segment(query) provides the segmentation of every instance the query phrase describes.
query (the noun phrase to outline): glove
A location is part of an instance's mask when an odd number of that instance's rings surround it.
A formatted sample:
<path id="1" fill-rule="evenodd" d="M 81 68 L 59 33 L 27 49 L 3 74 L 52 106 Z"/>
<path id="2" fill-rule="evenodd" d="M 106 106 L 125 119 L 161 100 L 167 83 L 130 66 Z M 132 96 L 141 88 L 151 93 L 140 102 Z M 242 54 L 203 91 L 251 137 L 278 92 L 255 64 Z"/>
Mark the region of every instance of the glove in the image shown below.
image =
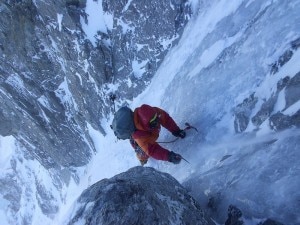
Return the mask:
<path id="1" fill-rule="evenodd" d="M 170 151 L 168 157 L 168 161 L 173 163 L 175 164 L 179 164 L 182 158 L 182 156 L 178 154 L 173 152 L 174 151 Z"/>
<path id="2" fill-rule="evenodd" d="M 130 143 L 133 148 L 133 149 L 137 149 L 139 146 L 138 145 L 133 138 L 130 138 Z"/>
<path id="3" fill-rule="evenodd" d="M 184 130 L 179 129 L 179 130 L 172 133 L 175 137 L 179 137 L 183 139 L 184 137 L 185 139 L 186 133 Z"/>
<path id="4" fill-rule="evenodd" d="M 149 160 L 140 160 L 141 166 L 144 166 L 147 162 Z"/>

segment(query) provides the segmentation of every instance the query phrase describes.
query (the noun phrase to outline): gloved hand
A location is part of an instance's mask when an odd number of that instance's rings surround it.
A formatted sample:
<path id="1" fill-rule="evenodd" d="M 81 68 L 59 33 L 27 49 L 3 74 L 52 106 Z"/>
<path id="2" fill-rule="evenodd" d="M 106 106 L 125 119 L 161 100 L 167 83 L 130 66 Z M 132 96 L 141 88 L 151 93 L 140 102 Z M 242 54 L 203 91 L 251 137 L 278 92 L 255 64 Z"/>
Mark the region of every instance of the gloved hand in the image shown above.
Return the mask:
<path id="1" fill-rule="evenodd" d="M 175 164 L 179 164 L 182 158 L 183 157 L 179 154 L 175 153 L 172 151 L 170 151 L 168 157 L 168 161 L 173 163 Z"/>
<path id="2" fill-rule="evenodd" d="M 140 160 L 141 166 L 144 166 L 147 162 L 149 160 Z"/>
<path id="3" fill-rule="evenodd" d="M 179 129 L 179 130 L 172 133 L 175 137 L 185 138 L 186 134 L 187 133 L 183 130 Z"/>

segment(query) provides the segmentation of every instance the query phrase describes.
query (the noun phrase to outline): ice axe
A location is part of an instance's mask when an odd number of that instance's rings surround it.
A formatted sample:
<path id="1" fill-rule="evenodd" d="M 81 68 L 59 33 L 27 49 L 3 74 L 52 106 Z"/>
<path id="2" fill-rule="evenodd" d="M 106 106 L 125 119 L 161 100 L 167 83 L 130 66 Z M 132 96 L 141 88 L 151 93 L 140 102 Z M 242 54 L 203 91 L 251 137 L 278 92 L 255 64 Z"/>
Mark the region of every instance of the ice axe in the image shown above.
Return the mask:
<path id="1" fill-rule="evenodd" d="M 197 128 L 193 126 L 192 126 L 187 122 L 185 123 L 186 127 L 184 130 L 193 129 L 197 131 L 198 132 Z"/>
<path id="2" fill-rule="evenodd" d="M 183 129 L 185 131 L 191 129 L 193 129 L 198 132 L 197 128 L 193 126 L 191 126 L 187 121 L 185 124 L 186 127 Z M 171 141 L 167 141 L 157 142 L 158 143 L 171 143 L 175 142 L 180 138 L 178 137 L 176 138 L 175 139 Z"/>
<path id="3" fill-rule="evenodd" d="M 193 129 L 198 132 L 197 128 L 191 125 L 187 122 L 185 124 L 186 127 L 183 129 L 185 131 L 191 129 Z M 180 138 L 178 137 L 176 138 L 175 139 L 171 141 L 161 142 L 156 142 L 159 143 L 172 143 L 178 140 Z M 190 164 L 190 162 L 180 155 L 181 159 L 185 161 Z"/>
<path id="4" fill-rule="evenodd" d="M 181 156 L 181 160 L 182 159 L 185 161 L 190 164 L 190 162 L 185 159 L 185 158 L 180 155 Z"/>

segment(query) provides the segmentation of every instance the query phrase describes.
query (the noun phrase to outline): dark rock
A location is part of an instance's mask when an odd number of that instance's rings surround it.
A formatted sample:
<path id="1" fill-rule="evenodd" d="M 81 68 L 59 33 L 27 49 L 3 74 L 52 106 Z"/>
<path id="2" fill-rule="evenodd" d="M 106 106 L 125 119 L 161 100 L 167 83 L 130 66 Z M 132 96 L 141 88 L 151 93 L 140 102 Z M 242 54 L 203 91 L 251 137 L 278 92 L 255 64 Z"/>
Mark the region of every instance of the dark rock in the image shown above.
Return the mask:
<path id="1" fill-rule="evenodd" d="M 278 72 L 279 68 L 283 66 L 284 64 L 290 60 L 293 55 L 293 51 L 289 49 L 290 50 L 288 50 L 280 57 L 278 61 L 274 63 L 271 67 L 271 74 L 274 74 Z"/>
<path id="2" fill-rule="evenodd" d="M 298 110 L 293 116 L 285 115 L 279 112 L 275 114 L 270 117 L 270 126 L 273 130 L 277 130 L 278 131 L 293 127 L 300 127 L 300 110 Z"/>
<path id="3" fill-rule="evenodd" d="M 2 110 L 0 108 L 0 122 L 1 126 L 0 127 L 0 135 L 3 136 L 8 136 L 16 134 L 18 132 L 20 124 L 16 122 L 12 119 L 10 114 L 8 112 L 10 111 Z M 2 105 L 3 108 L 5 108 L 5 105 Z M 10 112 L 14 111 L 12 110 L 12 108 Z M 20 121 L 20 119 L 17 120 Z"/>
<path id="4" fill-rule="evenodd" d="M 228 208 L 228 217 L 225 223 L 225 225 L 241 225 L 245 224 L 243 220 L 243 216 L 242 211 L 235 206 L 234 205 L 230 205 Z M 269 219 L 267 219 L 263 221 L 258 223 L 257 225 L 283 225 L 283 224 L 279 222 L 268 218 Z"/>
<path id="5" fill-rule="evenodd" d="M 71 17 L 73 21 L 77 26 L 79 28 L 81 28 L 80 21 L 80 16 L 81 16 L 86 20 L 87 20 L 87 16 L 84 11 L 84 9 L 86 6 L 86 0 L 66 0 L 66 5 L 69 16 Z"/>
<path id="6" fill-rule="evenodd" d="M 43 213 L 44 214 L 49 216 L 53 216 L 57 213 L 59 208 L 58 203 L 55 198 L 50 192 L 45 189 L 42 184 L 38 183 L 38 181 L 36 181 L 37 195 L 37 199 L 39 206 Z"/>
<path id="7" fill-rule="evenodd" d="M 250 119 L 251 113 L 256 104 L 258 100 L 257 97 L 254 96 L 254 92 L 250 97 L 245 99 L 242 104 L 237 105 L 237 106 L 234 110 L 234 117 L 235 115 L 234 126 L 235 130 L 237 133 L 242 132 L 246 129 L 249 123 Z"/>
<path id="8" fill-rule="evenodd" d="M 273 74 L 277 73 L 279 68 L 283 66 L 284 64 L 290 60 L 293 55 L 293 51 L 298 49 L 300 46 L 300 38 L 297 38 L 297 39 L 291 42 L 291 49 L 289 49 L 286 51 L 284 53 L 281 57 L 279 57 L 278 61 L 273 64 L 272 63 L 271 70 L 271 74 Z"/>
<path id="9" fill-rule="evenodd" d="M 267 219 L 264 221 L 259 223 L 258 225 L 285 225 L 281 223 L 271 219 Z"/>
<path id="10" fill-rule="evenodd" d="M 225 223 L 225 225 L 243 225 L 244 223 L 242 219 L 241 220 L 242 214 L 241 210 L 240 210 L 236 207 L 232 205 L 231 204 L 228 208 L 228 217 Z"/>
<path id="11" fill-rule="evenodd" d="M 269 118 L 272 112 L 274 107 L 277 100 L 278 94 L 275 95 L 271 97 L 263 103 L 260 109 L 251 119 L 252 123 L 257 127 L 258 127 L 265 121 Z"/>
<path id="12" fill-rule="evenodd" d="M 287 84 L 285 92 L 286 105 L 286 109 L 287 108 L 295 103 L 300 100 L 300 72 L 299 72 L 292 78 L 291 78 Z"/>
<path id="13" fill-rule="evenodd" d="M 286 101 L 285 109 L 286 109 L 291 106 L 298 101 L 299 101 L 300 97 L 300 72 L 294 76 L 290 79 L 289 77 L 284 78 L 280 84 L 278 82 L 277 87 L 279 86 L 281 88 L 278 91 L 284 88 L 285 88 L 285 103 Z M 294 126 L 299 127 L 300 125 L 300 111 L 298 110 L 297 112 L 292 115 L 286 115 L 281 112 L 277 112 L 274 114 L 270 116 L 270 127 L 275 130 L 283 130 Z"/>
<path id="14" fill-rule="evenodd" d="M 297 50 L 300 46 L 300 38 L 297 38 L 297 39 L 291 42 L 292 49 Z"/>
<path id="15" fill-rule="evenodd" d="M 79 221 L 84 220 L 86 225 L 100 224 L 104 225 L 109 224 L 191 224 L 214 224 L 210 219 L 206 217 L 198 204 L 176 180 L 168 174 L 159 172 L 152 168 L 145 167 L 135 167 L 110 179 L 101 180 L 84 191 L 78 199 L 74 206 L 76 210 L 71 217 L 69 224 L 75 224 Z"/>
<path id="16" fill-rule="evenodd" d="M 74 6 L 78 8 L 85 8 L 86 6 L 86 0 L 66 0 L 66 5 L 69 6 Z"/>
<path id="17" fill-rule="evenodd" d="M 280 80 L 277 84 L 277 90 L 280 91 L 287 86 L 288 82 L 290 81 L 290 77 L 288 76 L 286 76 L 286 77 Z"/>

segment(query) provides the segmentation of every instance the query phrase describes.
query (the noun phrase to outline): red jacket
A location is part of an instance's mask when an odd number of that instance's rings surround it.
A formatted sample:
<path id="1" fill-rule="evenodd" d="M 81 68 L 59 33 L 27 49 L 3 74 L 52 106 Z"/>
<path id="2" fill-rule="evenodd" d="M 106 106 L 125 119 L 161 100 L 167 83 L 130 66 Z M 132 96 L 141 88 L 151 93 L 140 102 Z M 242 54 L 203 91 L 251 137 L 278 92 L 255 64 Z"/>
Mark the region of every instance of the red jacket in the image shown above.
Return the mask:
<path id="1" fill-rule="evenodd" d="M 141 148 L 146 154 L 141 155 L 137 155 L 140 160 L 145 160 L 149 158 L 149 156 L 154 158 L 160 160 L 168 161 L 169 150 L 166 149 L 160 146 L 156 141 L 158 139 L 160 130 L 162 126 L 171 132 L 178 131 L 180 129 L 175 122 L 168 113 L 161 109 L 157 107 L 152 107 L 145 104 L 140 107 L 135 109 L 134 114 L 134 119 L 135 125 L 137 130 L 131 135 L 134 140 Z M 159 125 L 155 128 L 150 129 L 149 123 L 155 114 L 157 113 L 159 120 Z"/>

